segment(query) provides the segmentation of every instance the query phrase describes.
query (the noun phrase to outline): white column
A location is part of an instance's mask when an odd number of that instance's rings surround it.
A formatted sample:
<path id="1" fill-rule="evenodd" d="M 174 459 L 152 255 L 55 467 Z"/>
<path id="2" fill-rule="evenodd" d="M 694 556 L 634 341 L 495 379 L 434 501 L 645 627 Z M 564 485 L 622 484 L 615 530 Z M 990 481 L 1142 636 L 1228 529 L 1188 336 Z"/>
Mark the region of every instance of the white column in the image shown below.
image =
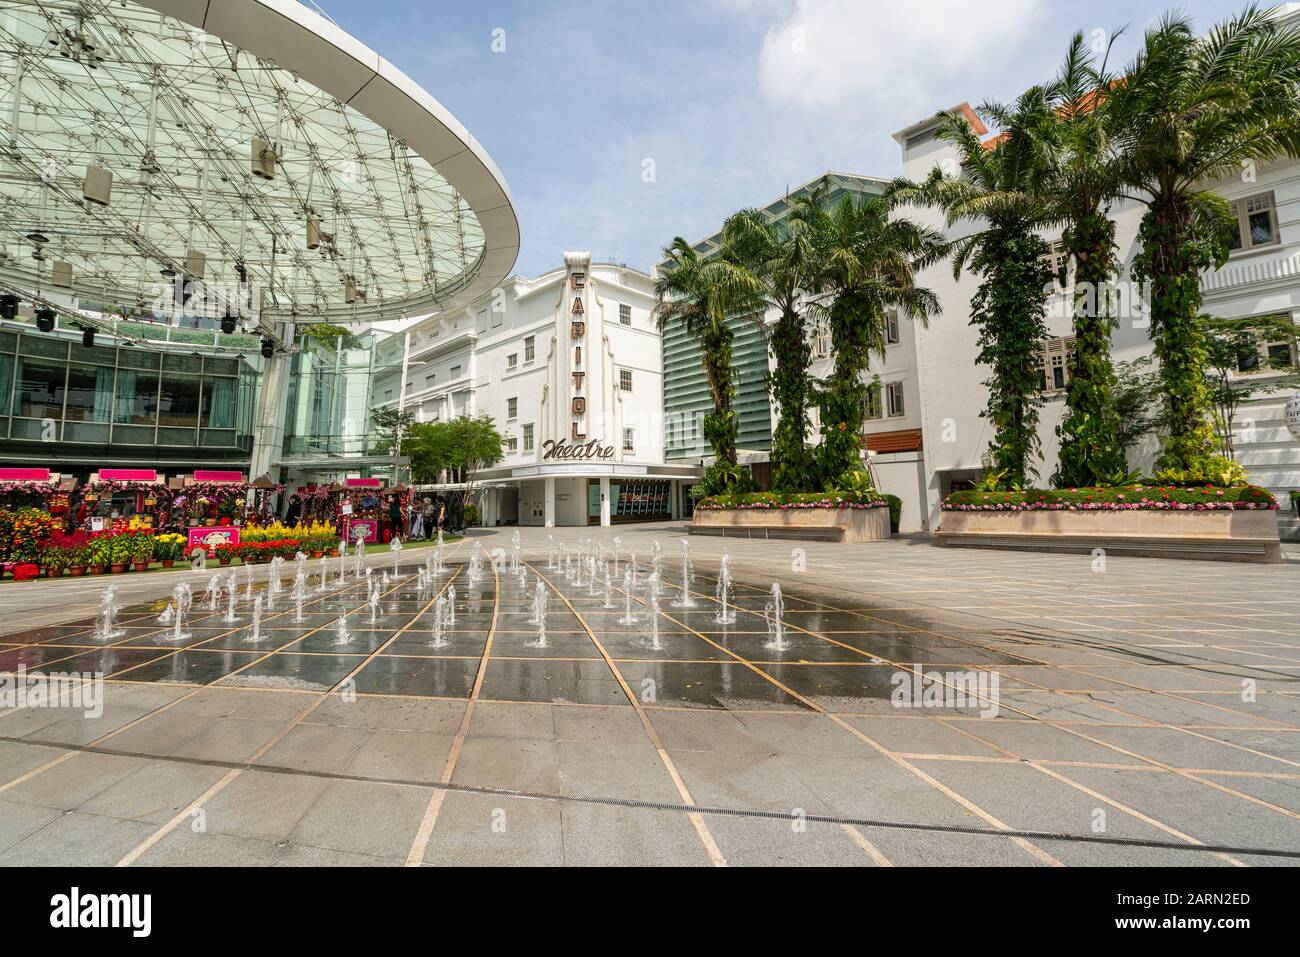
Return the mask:
<path id="1" fill-rule="evenodd" d="M 608 527 L 611 523 L 610 480 L 608 476 L 603 476 L 599 478 L 600 510 L 600 523 L 602 527 Z"/>
<path id="2" fill-rule="evenodd" d="M 670 483 L 670 511 L 671 519 L 678 520 L 681 516 L 682 511 L 681 506 L 683 483 L 673 480 Z"/>
<path id="3" fill-rule="evenodd" d="M 555 481 L 554 477 L 545 477 L 544 482 L 544 526 L 548 528 L 555 527 L 556 508 Z"/>

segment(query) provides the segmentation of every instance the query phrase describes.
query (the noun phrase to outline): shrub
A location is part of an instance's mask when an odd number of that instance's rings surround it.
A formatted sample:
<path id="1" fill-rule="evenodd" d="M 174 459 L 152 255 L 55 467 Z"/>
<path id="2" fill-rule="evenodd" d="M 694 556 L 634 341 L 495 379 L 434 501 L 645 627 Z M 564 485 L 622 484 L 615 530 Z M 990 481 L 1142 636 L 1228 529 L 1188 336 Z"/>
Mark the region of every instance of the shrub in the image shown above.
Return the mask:
<path id="1" fill-rule="evenodd" d="M 952 493 L 943 501 L 942 508 L 948 511 L 1025 511 L 1048 510 L 1083 511 L 1158 510 L 1265 510 L 1277 508 L 1277 502 L 1266 489 L 1253 486 L 1223 488 L 1215 486 L 1187 487 L 1165 484 L 1135 484 L 1126 486 L 1044 490 L 1030 489 L 1021 491 L 993 492 L 973 490 Z"/>
<path id="2" fill-rule="evenodd" d="M 890 513 L 890 525 L 892 534 L 897 534 L 899 530 L 901 519 L 902 501 L 900 497 L 890 494 L 885 494 L 882 496 L 887 503 Z"/>
<path id="3" fill-rule="evenodd" d="M 701 499 L 713 496 L 742 494 L 755 491 L 757 487 L 748 469 L 719 460 L 706 469 L 701 481 L 692 486 L 690 493 L 693 498 Z"/>
<path id="4" fill-rule="evenodd" d="M 154 558 L 160 561 L 175 561 L 183 557 L 187 539 L 183 535 L 176 533 L 162 533 L 154 536 Z"/>
<path id="5" fill-rule="evenodd" d="M 44 542 L 52 535 L 62 530 L 62 524 L 47 512 L 39 509 L 27 508 L 18 511 L 13 517 L 12 530 L 10 534 L 8 560 L 18 563 L 35 563 L 40 561 Z"/>

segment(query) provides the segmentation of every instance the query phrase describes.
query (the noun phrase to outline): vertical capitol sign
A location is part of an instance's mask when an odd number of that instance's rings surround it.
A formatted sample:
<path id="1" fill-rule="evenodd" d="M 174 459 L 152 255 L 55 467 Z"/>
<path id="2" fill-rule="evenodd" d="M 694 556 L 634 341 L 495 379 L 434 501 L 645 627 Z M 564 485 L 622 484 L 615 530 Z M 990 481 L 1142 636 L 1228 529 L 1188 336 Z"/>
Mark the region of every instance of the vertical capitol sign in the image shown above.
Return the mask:
<path id="1" fill-rule="evenodd" d="M 1300 391 L 1291 397 L 1286 406 L 1285 411 L 1285 417 L 1287 426 L 1293 438 L 1300 442 Z"/>

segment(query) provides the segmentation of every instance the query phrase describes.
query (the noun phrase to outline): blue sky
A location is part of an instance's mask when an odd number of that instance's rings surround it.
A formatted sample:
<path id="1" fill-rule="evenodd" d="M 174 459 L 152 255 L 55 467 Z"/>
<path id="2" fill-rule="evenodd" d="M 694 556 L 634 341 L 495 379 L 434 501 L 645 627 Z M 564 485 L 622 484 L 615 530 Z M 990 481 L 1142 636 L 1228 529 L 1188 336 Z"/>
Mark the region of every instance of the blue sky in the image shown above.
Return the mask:
<path id="1" fill-rule="evenodd" d="M 1042 0 L 665 0 L 658 2 L 539 0 L 527 3 L 479 0 L 315 0 L 331 18 L 414 78 L 471 130 L 500 166 L 513 190 L 522 226 L 522 248 L 515 272 L 530 277 L 560 265 L 563 249 L 587 249 L 599 260 L 620 261 L 647 271 L 665 245 L 678 233 L 694 241 L 716 230 L 727 214 L 745 206 L 761 205 L 829 169 L 888 177 L 899 172 L 899 152 L 891 133 L 961 100 L 1005 99 L 1052 75 L 1072 33 L 1129 29 L 1115 47 L 1126 61 L 1143 30 L 1171 6 L 1142 0 L 1097 0 L 1088 4 Z M 1228 0 L 1186 0 L 1176 6 L 1203 28 L 1245 7 Z"/>

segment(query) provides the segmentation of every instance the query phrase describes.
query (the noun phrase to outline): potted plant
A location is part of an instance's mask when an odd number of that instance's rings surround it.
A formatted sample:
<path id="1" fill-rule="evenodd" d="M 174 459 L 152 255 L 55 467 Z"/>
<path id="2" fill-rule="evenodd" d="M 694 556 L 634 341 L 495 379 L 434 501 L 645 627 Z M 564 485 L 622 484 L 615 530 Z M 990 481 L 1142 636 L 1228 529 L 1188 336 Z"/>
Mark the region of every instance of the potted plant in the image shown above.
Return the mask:
<path id="1" fill-rule="evenodd" d="M 176 560 L 182 556 L 185 543 L 185 537 L 177 533 L 162 533 L 154 536 L 154 556 L 164 568 L 170 568 L 174 566 Z"/>
<path id="2" fill-rule="evenodd" d="M 58 540 L 61 536 L 56 535 L 47 540 L 41 548 L 41 563 L 46 577 L 56 578 L 62 576 L 64 570 L 69 563 L 67 553 Z"/>
<path id="3" fill-rule="evenodd" d="M 131 544 L 130 537 L 124 534 L 115 534 L 106 537 L 109 544 L 109 566 L 110 572 L 115 574 L 125 571 L 127 563 L 131 557 Z"/>
<path id="4" fill-rule="evenodd" d="M 228 496 L 219 502 L 217 508 L 218 524 L 224 527 L 231 525 L 236 513 L 236 500 L 234 496 Z"/>
<path id="5" fill-rule="evenodd" d="M 74 577 L 83 575 L 90 558 L 90 536 L 85 531 L 76 531 L 71 533 L 52 536 L 51 543 L 62 553 L 69 575 Z"/>
<path id="6" fill-rule="evenodd" d="M 154 555 L 154 544 L 152 535 L 146 534 L 135 534 L 130 545 L 130 551 L 131 561 L 135 571 L 140 572 L 146 571 Z"/>
<path id="7" fill-rule="evenodd" d="M 102 534 L 92 534 L 88 543 L 88 573 L 92 575 L 102 574 L 111 561 L 111 544 L 110 537 Z"/>

